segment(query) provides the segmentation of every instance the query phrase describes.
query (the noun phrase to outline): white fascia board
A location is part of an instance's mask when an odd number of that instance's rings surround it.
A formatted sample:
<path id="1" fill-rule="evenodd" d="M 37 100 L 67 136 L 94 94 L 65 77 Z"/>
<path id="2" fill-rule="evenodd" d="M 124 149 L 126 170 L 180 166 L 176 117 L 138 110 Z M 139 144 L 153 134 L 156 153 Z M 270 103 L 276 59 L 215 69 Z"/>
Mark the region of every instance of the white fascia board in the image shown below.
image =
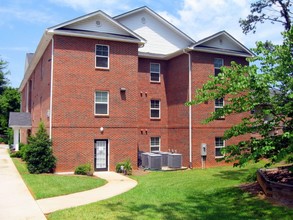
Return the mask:
<path id="1" fill-rule="evenodd" d="M 35 68 L 43 54 L 50 42 L 52 38 L 52 35 L 48 34 L 46 30 L 42 37 L 35 52 L 31 62 L 30 63 L 26 71 L 25 72 L 24 77 L 22 81 L 18 90 L 20 92 L 22 91 L 26 83 L 30 77 Z"/>
<path id="2" fill-rule="evenodd" d="M 143 44 L 145 43 L 138 40 L 133 39 L 135 40 L 128 39 L 130 40 L 124 39 L 115 38 L 109 37 L 95 36 L 91 35 L 83 34 L 69 32 L 65 32 L 61 30 L 50 30 L 49 33 L 51 33 L 55 35 L 69 36 L 74 37 L 79 37 L 95 39 L 111 40 L 115 41 L 124 42 L 134 43 Z"/>
<path id="3" fill-rule="evenodd" d="M 138 55 L 141 59 L 142 58 L 156 59 L 161 60 L 168 60 L 180 55 L 184 53 L 184 51 L 187 52 L 194 50 L 193 49 L 189 47 L 187 48 L 186 48 L 178 50 L 175 52 L 168 54 L 159 54 L 149 53 L 139 52 Z"/>
<path id="4" fill-rule="evenodd" d="M 253 57 L 253 55 L 250 55 L 238 53 L 235 52 L 235 53 L 227 51 L 220 51 L 209 49 L 202 49 L 196 48 L 191 50 L 196 51 L 202 52 L 209 53 L 211 53 L 220 54 L 233 56 L 244 57 Z"/>

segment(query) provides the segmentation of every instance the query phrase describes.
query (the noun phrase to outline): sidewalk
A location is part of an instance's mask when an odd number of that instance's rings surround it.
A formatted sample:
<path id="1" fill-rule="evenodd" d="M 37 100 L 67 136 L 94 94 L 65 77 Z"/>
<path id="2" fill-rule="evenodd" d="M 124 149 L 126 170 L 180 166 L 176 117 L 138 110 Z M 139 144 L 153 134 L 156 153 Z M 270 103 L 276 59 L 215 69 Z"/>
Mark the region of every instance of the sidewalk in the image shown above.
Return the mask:
<path id="1" fill-rule="evenodd" d="M 59 210 L 79 206 L 107 199 L 125 192 L 133 188 L 137 185 L 137 182 L 127 177 L 114 172 L 96 172 L 93 174 L 99 177 L 108 181 L 108 183 L 101 187 L 91 190 L 67 195 L 50 198 L 37 200 L 37 202 L 42 211 L 47 214 Z"/>
<path id="2" fill-rule="evenodd" d="M 44 215 L 34 199 L 30 193 L 18 172 L 11 159 L 7 151 L 8 147 L 7 145 L 0 145 L 0 219 L 7 220 L 44 220 L 46 219 Z"/>

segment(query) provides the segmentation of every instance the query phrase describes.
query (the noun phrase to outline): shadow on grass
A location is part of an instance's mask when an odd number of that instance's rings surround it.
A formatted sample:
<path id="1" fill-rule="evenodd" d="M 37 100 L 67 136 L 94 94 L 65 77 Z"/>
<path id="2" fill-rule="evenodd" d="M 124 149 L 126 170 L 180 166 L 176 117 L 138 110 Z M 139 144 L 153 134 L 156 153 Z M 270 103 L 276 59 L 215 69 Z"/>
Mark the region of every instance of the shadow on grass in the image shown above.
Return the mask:
<path id="1" fill-rule="evenodd" d="M 233 180 L 241 180 L 245 179 L 249 170 L 248 169 L 244 169 L 238 170 L 234 169 L 236 170 L 219 171 L 217 174 L 213 174 L 213 176 L 218 177 L 222 179 Z"/>
<path id="2" fill-rule="evenodd" d="M 106 209 L 112 212 L 116 212 L 115 219 L 127 220 L 138 219 L 175 219 L 173 220 L 182 219 L 258 219 L 291 219 L 293 214 L 293 210 L 288 209 L 281 207 L 274 206 L 264 201 L 259 200 L 244 192 L 237 188 L 228 188 L 215 192 L 206 194 L 202 193 L 187 196 L 186 201 L 172 201 L 154 205 L 146 203 L 139 204 L 132 202 L 125 204 L 122 202 L 108 204 Z"/>

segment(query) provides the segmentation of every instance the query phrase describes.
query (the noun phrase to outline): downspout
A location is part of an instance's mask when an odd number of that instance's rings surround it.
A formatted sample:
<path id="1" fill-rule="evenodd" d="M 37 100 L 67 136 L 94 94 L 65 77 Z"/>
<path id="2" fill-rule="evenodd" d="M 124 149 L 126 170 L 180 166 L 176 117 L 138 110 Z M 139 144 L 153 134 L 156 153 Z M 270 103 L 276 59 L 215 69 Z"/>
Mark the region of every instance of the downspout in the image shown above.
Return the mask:
<path id="1" fill-rule="evenodd" d="M 189 168 L 192 168 L 192 108 L 190 104 L 189 107 Z M 192 101 L 191 84 L 191 75 L 192 71 L 191 62 L 191 54 L 187 52 L 186 53 L 186 49 L 183 49 L 183 53 L 187 54 L 189 59 L 188 60 L 188 70 L 189 80 L 188 84 L 189 88 L 188 95 L 188 101 L 190 102 Z"/>
<path id="2" fill-rule="evenodd" d="M 52 139 L 52 110 L 53 102 L 52 104 L 53 98 L 53 76 L 54 68 L 53 70 L 54 66 L 54 36 L 52 36 L 52 49 L 51 54 L 52 52 L 51 57 L 51 77 L 50 81 L 51 79 L 50 88 L 50 102 L 49 119 L 50 119 L 49 124 L 49 138 Z"/>

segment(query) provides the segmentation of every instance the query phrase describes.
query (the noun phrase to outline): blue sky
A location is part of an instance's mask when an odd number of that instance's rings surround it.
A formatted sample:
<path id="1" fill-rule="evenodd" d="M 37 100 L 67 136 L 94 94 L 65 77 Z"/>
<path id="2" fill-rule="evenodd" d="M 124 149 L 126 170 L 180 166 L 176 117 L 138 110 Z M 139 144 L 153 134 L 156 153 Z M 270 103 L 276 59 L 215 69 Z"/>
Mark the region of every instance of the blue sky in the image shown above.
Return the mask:
<path id="1" fill-rule="evenodd" d="M 24 72 L 25 53 L 34 52 L 46 28 L 50 27 L 100 9 L 111 16 L 115 16 L 142 6 L 147 6 L 169 21 L 196 41 L 220 31 L 225 30 L 231 34 L 242 43 L 249 48 L 254 47 L 255 41 L 264 40 L 270 40 L 276 43 L 280 43 L 282 39 L 280 33 L 283 29 L 281 25 L 277 24 L 273 25 L 269 23 L 258 26 L 256 34 L 252 34 L 244 35 L 238 23 L 239 18 L 245 18 L 249 13 L 251 0 L 122 0 L 38 0 L 0 0 L 0 55 L 2 59 L 8 62 L 8 69 L 11 73 L 8 77 L 10 80 L 11 86 L 16 87 L 20 85 Z"/>

